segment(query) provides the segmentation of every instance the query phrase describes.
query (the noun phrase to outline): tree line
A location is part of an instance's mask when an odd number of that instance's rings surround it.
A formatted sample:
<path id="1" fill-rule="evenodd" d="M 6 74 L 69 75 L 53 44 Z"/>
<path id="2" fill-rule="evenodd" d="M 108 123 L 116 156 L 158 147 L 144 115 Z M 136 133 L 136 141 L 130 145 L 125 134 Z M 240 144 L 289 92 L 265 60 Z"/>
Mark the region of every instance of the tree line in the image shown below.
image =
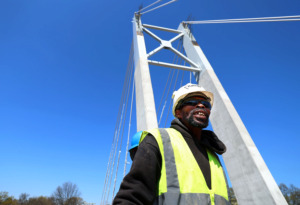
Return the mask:
<path id="1" fill-rule="evenodd" d="M 50 197 L 41 196 L 37 197 L 29 197 L 29 194 L 25 193 L 20 194 L 19 198 L 15 199 L 13 196 L 9 196 L 8 192 L 0 192 L 0 205 L 82 205 L 86 204 L 80 196 L 81 194 L 78 189 L 77 185 L 70 182 L 65 182 L 62 186 L 58 186 L 55 190 Z M 293 185 L 288 186 L 282 183 L 279 186 L 279 187 L 288 204 L 291 205 L 300 205 L 300 189 Z M 232 188 L 229 188 L 229 200 L 231 205 L 238 205 L 238 203 Z"/>
<path id="2" fill-rule="evenodd" d="M 299 188 L 294 186 L 295 185 L 290 185 L 289 187 L 283 183 L 282 182 L 279 186 L 279 188 L 281 191 L 286 200 L 289 205 L 300 205 L 300 190 Z M 232 188 L 229 188 L 229 200 L 231 204 L 232 205 L 238 205 L 238 203 L 233 190 Z"/>
<path id="3" fill-rule="evenodd" d="M 86 203 L 83 200 L 80 196 L 81 194 L 76 184 L 74 184 L 70 182 L 65 182 L 62 186 L 58 186 L 55 191 L 54 191 L 50 197 L 43 196 L 35 197 L 29 197 L 30 195 L 26 193 L 21 193 L 19 197 L 20 198 L 16 199 L 12 196 L 9 196 L 9 192 L 1 191 L 0 194 L 0 205 L 82 205 Z"/>

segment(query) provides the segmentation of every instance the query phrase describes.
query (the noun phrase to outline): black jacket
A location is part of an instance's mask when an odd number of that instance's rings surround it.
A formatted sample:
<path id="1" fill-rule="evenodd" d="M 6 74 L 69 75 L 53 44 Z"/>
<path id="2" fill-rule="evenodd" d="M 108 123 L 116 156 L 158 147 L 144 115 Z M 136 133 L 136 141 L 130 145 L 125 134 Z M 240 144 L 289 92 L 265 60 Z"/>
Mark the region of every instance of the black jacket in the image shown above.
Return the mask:
<path id="1" fill-rule="evenodd" d="M 158 186 L 158 182 L 160 177 L 162 160 L 158 145 L 154 137 L 149 133 L 140 144 L 132 163 L 132 166 L 129 173 L 124 177 L 119 190 L 112 204 L 141 205 L 153 204 L 153 203 L 157 196 Z M 226 150 L 225 146 L 212 131 L 203 130 L 201 136 L 201 141 L 197 142 L 192 136 L 189 131 L 179 120 L 176 119 L 171 122 L 171 127 L 179 131 L 185 139 L 195 158 L 203 174 L 209 188 L 211 188 L 211 173 L 207 153 L 205 147 L 218 154 L 223 154 Z"/>

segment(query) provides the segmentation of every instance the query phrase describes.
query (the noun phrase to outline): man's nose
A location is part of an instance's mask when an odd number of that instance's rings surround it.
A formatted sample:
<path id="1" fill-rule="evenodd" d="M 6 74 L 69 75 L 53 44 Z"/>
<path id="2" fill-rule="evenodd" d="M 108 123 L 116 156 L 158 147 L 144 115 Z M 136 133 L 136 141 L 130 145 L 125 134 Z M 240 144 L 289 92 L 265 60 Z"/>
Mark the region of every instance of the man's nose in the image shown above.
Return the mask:
<path id="1" fill-rule="evenodd" d="M 200 101 L 196 106 L 196 107 L 201 108 L 205 108 L 205 107 Z"/>

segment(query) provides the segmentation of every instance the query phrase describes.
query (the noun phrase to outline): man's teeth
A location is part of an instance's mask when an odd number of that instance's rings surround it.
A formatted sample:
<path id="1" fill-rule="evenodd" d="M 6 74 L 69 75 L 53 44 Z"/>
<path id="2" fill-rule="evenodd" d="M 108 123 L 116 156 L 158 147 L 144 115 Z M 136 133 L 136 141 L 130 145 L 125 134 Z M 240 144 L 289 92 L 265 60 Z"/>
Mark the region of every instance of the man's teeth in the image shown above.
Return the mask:
<path id="1" fill-rule="evenodd" d="M 206 116 L 204 114 L 200 112 L 196 112 L 197 116 L 198 115 Z"/>

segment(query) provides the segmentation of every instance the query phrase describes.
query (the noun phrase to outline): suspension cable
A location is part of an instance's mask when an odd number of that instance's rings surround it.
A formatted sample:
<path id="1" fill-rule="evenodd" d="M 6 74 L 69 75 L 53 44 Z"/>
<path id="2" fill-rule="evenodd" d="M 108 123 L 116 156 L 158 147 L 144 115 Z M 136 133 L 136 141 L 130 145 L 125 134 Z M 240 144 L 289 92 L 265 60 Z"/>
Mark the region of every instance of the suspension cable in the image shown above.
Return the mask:
<path id="1" fill-rule="evenodd" d="M 108 165 L 105 181 L 104 186 L 104 191 L 102 193 L 102 199 L 101 204 L 103 204 L 105 203 L 106 193 L 110 194 L 107 191 L 108 182 L 110 178 L 110 171 L 112 167 L 112 163 L 114 150 L 115 145 L 118 132 L 117 133 L 118 124 L 120 123 L 120 119 L 122 107 L 122 103 L 124 96 L 124 89 L 122 92 L 121 102 L 120 103 L 118 115 L 117 119 L 118 119 L 115 126 L 115 132 L 111 149 Z M 126 74 L 127 76 L 127 73 Z"/>
<path id="2" fill-rule="evenodd" d="M 116 140 L 117 138 L 115 145 L 114 150 L 112 168 L 111 166 L 110 180 L 107 194 L 106 199 L 107 202 L 110 192 L 111 185 L 112 179 L 112 177 L 114 170 L 116 158 L 116 153 L 119 139 L 121 127 L 122 127 L 122 121 L 124 113 L 125 105 L 124 100 L 125 102 L 126 97 L 126 93 L 128 81 L 130 71 L 130 67 L 129 65 L 131 64 L 133 53 L 133 41 L 131 47 L 131 48 L 129 61 L 127 66 L 127 70 L 123 87 L 121 105 L 122 105 L 122 109 L 121 116 L 118 118 L 120 119 L 119 122 L 118 130 L 116 136 Z"/>
<path id="3" fill-rule="evenodd" d="M 126 147 L 125 162 L 123 176 L 124 178 L 125 176 L 127 163 L 128 153 L 129 142 L 130 136 L 131 124 L 132 108 L 133 104 L 134 90 L 135 89 L 134 86 L 134 79 L 133 77 L 132 88 L 132 92 L 131 105 L 130 112 L 129 123 L 128 132 L 127 145 Z"/>
<path id="4" fill-rule="evenodd" d="M 163 101 L 165 94 L 166 89 L 170 78 L 170 75 L 172 70 L 170 67 L 168 76 L 167 81 L 165 84 L 165 85 L 162 97 L 161 98 L 160 103 L 158 109 L 159 110 L 160 110 L 162 101 Z M 162 111 L 160 116 L 159 123 L 161 118 L 163 112 Z"/>
<path id="5" fill-rule="evenodd" d="M 112 153 L 114 142 L 114 141 L 113 141 L 110 154 L 108 163 L 107 168 L 105 179 L 104 186 L 102 193 L 101 200 L 101 205 L 104 203 L 104 199 L 106 195 L 107 185 L 108 180 L 109 176 L 109 172 L 111 165 L 112 155 L 113 151 Z M 115 131 L 115 135 L 116 137 L 116 133 Z M 114 139 L 115 140 L 115 136 Z"/>
<path id="6" fill-rule="evenodd" d="M 116 148 L 118 144 L 118 138 L 119 133 L 118 128 L 118 126 L 120 131 L 120 123 L 122 122 L 121 118 L 122 119 L 124 111 L 124 105 L 123 101 L 124 101 L 125 90 L 128 79 L 128 77 L 130 69 L 129 64 L 130 66 L 133 54 L 133 42 L 131 45 L 129 61 L 127 66 L 125 78 L 124 82 L 123 87 L 121 98 L 118 115 L 116 124 L 115 129 L 115 133 L 114 137 L 110 154 L 108 166 L 106 176 L 105 178 L 104 189 L 102 193 L 101 202 L 101 204 L 105 204 L 103 203 L 107 202 L 109 194 L 110 194 L 111 178 L 113 171 L 114 167 L 115 155 Z"/>
<path id="7" fill-rule="evenodd" d="M 122 125 L 122 131 L 120 143 L 118 157 L 115 177 L 114 181 L 114 185 L 112 195 L 112 199 L 113 201 L 114 193 L 115 193 L 116 181 L 118 174 L 119 163 L 120 157 L 122 146 L 124 129 L 125 121 L 127 114 L 128 98 L 129 96 L 130 86 L 133 70 L 131 66 L 130 67 L 130 72 L 129 79 L 128 83 L 126 87 L 127 87 L 126 97 L 125 106 L 125 113 Z M 133 58 L 132 59 L 133 61 Z"/>
<path id="8" fill-rule="evenodd" d="M 168 85 L 168 90 L 166 96 L 169 96 L 169 92 L 171 87 L 174 76 L 175 70 L 173 69 L 171 69 L 172 73 L 172 75 L 169 86 Z M 167 100 L 167 97 L 166 100 L 165 100 L 161 114 L 161 116 L 159 121 L 159 125 L 160 125 L 162 116 L 163 116 L 164 111 Z"/>
<path id="9" fill-rule="evenodd" d="M 185 71 L 183 71 L 182 76 L 180 83 L 180 88 L 181 86 L 182 88 L 183 82 Z M 183 61 L 183 65 L 185 66 L 186 65 L 186 61 Z M 182 39 L 181 38 L 181 40 L 182 40 Z M 190 71 L 190 73 L 191 73 L 191 72 Z"/>
<path id="10" fill-rule="evenodd" d="M 113 163 L 112 165 L 111 176 L 108 190 L 108 194 L 106 200 L 107 202 L 109 195 L 111 186 L 112 178 L 114 177 L 112 177 L 114 170 L 115 163 L 116 159 L 116 153 L 119 139 L 120 131 L 122 125 L 122 121 L 123 117 L 125 104 L 123 103 L 122 113 L 121 118 L 121 124 L 120 122 L 118 131 L 117 135 L 117 139 L 116 144 L 114 151 Z"/>
<path id="11" fill-rule="evenodd" d="M 183 37 L 182 39 L 181 37 L 180 42 L 182 46 L 180 51 L 184 54 L 186 55 L 185 50 L 183 48 Z M 183 69 L 181 78 L 180 82 L 180 86 L 178 87 L 182 87 L 184 76 L 185 72 Z M 186 61 L 181 59 L 180 62 L 181 65 L 183 60 L 183 65 L 185 66 L 186 65 Z"/>
<path id="12" fill-rule="evenodd" d="M 173 106 L 172 105 L 172 100 L 170 100 L 168 108 L 168 111 L 166 116 L 167 116 L 166 118 L 164 127 L 166 127 L 167 122 L 170 112 L 170 111 Z M 180 71 L 178 69 L 177 72 L 176 78 L 174 82 L 174 86 L 172 92 L 174 92 L 176 88 L 177 81 L 179 74 Z M 183 42 L 181 41 L 179 41 L 181 47 L 180 47 L 179 51 L 183 52 Z M 180 63 L 178 64 L 181 64 L 183 59 L 180 58 Z M 180 79 L 184 80 L 183 79 L 184 72 L 182 74 L 182 78 Z M 183 61 L 184 63 L 185 66 L 186 61 Z M 178 58 L 177 61 L 178 63 Z M 182 80 L 181 83 L 182 85 Z"/>
<path id="13" fill-rule="evenodd" d="M 172 0 L 166 3 L 161 5 L 149 10 L 142 13 L 140 14 L 145 14 L 152 11 L 165 6 L 175 2 L 176 1 L 178 0 Z"/>
<path id="14" fill-rule="evenodd" d="M 287 16 L 269 17 L 250 18 L 228 19 L 214 20 L 193 21 L 185 21 L 182 23 L 193 24 L 204 24 L 223 23 L 242 23 L 261 22 L 269 22 L 288 21 L 300 21 L 300 15 L 296 15 L 292 16 Z"/>
<path id="15" fill-rule="evenodd" d="M 167 122 L 170 111 L 171 106 L 172 108 L 172 103 L 171 105 L 172 101 L 171 99 L 168 107 L 167 117 L 166 118 L 164 127 L 166 127 Z M 179 73 L 179 70 L 177 70 L 177 73 L 176 78 L 174 82 L 173 93 L 175 90 L 175 89 L 178 77 Z"/>
<path id="16" fill-rule="evenodd" d="M 163 0 L 157 0 L 157 1 L 139 10 L 137 13 L 139 13 L 144 10 L 160 2 L 161 1 Z"/>
<path id="17" fill-rule="evenodd" d="M 120 102 L 120 107 L 118 116 L 118 120 L 116 125 L 114 139 L 113 138 L 113 143 L 110 156 L 110 162 L 109 160 L 110 165 L 108 169 L 107 178 L 105 186 L 104 194 L 104 198 L 102 198 L 102 204 L 106 202 L 104 201 L 107 201 L 107 198 L 109 194 L 110 186 L 110 184 L 108 188 L 108 181 L 112 181 L 111 180 L 112 171 L 114 166 L 113 160 L 114 152 L 116 145 L 116 141 L 118 134 L 118 130 L 117 132 L 118 126 L 118 125 L 120 122 L 120 116 L 124 115 L 123 114 L 122 103 L 121 104 Z M 122 96 L 121 99 L 123 99 L 124 96 L 122 92 Z M 122 102 L 122 100 L 120 101 Z M 121 111 L 122 109 L 122 113 Z M 107 197 L 106 195 L 107 193 Z"/>
<path id="18" fill-rule="evenodd" d="M 166 104 L 168 99 L 167 98 L 169 95 L 169 93 L 171 86 L 173 80 L 174 72 L 173 72 L 172 77 L 170 83 L 170 85 L 168 91 L 166 95 L 166 99 L 165 99 L 164 103 L 160 116 L 158 124 L 160 125 L 161 121 L 164 111 Z M 167 82 L 165 86 L 166 89 L 169 79 L 169 78 L 171 71 L 173 71 L 175 70 L 171 69 L 170 70 Z M 173 58 L 173 64 L 176 60 L 176 56 L 177 58 L 177 62 L 178 60 L 178 56 L 175 54 Z M 177 51 L 179 48 L 180 51 L 181 47 L 180 50 L 179 47 L 181 45 L 179 40 L 177 47 Z M 164 94 L 163 93 L 162 99 L 164 98 Z M 165 94 L 165 91 L 164 92 Z"/>
<path id="19" fill-rule="evenodd" d="M 167 94 L 166 95 L 166 99 L 165 99 L 161 114 L 160 115 L 159 122 L 158 124 L 160 125 L 164 111 L 168 100 L 169 92 L 170 94 L 170 89 L 172 85 L 173 79 L 175 72 L 176 71 L 172 69 L 170 71 L 172 70 L 172 74 L 173 72 L 172 76 L 168 90 Z M 177 65 L 179 57 L 179 55 L 178 57 L 175 53 L 173 60 L 173 63 L 177 62 L 176 63 Z M 182 46 L 181 41 L 179 41 L 177 46 L 177 50 L 181 50 L 180 46 Z M 178 77 L 178 74 L 177 75 Z"/>

